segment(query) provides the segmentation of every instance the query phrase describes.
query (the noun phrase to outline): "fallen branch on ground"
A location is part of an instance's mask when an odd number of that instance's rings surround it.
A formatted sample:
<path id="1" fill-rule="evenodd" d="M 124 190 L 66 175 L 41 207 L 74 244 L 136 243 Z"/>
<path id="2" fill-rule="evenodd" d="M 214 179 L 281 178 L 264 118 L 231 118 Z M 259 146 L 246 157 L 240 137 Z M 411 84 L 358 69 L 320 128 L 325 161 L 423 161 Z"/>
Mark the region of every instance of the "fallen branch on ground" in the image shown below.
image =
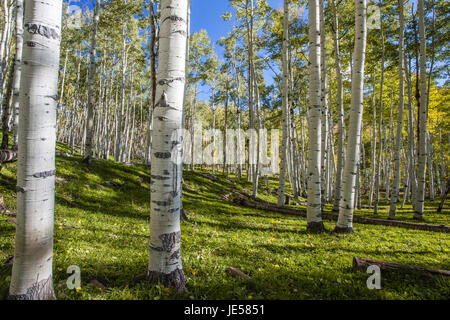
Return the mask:
<path id="1" fill-rule="evenodd" d="M 392 270 L 396 270 L 413 271 L 418 272 L 425 275 L 440 275 L 450 277 L 450 271 L 446 270 L 433 269 L 422 267 L 406 265 L 388 262 L 375 260 L 371 259 L 354 257 L 353 260 L 353 270 L 366 270 L 368 266 L 375 265 L 379 266 L 381 270 L 386 270 L 384 271 Z"/>
<path id="2" fill-rule="evenodd" d="M 227 267 L 225 271 L 231 275 L 232 277 L 239 278 L 243 278 L 243 279 L 248 281 L 252 278 L 243 272 L 237 269 L 232 267 Z"/>
<path id="3" fill-rule="evenodd" d="M 357 223 L 365 224 L 380 225 L 393 226 L 421 230 L 450 233 L 450 226 L 444 225 L 436 225 L 416 223 L 383 219 L 363 217 L 359 216 L 353 216 L 353 221 Z M 289 208 L 281 208 L 276 206 L 276 205 L 262 200 L 257 202 L 246 199 L 242 196 L 239 196 L 234 199 L 234 203 L 243 206 L 259 209 L 277 212 L 280 213 L 306 217 L 306 210 L 302 210 Z M 328 220 L 337 221 L 339 215 L 328 213 L 322 213 L 322 218 Z"/>
<path id="4" fill-rule="evenodd" d="M 252 208 L 272 211 L 280 213 L 293 215 L 297 216 L 306 217 L 306 210 L 294 209 L 293 208 L 279 207 L 276 205 L 258 198 L 255 198 L 242 191 L 237 189 L 224 187 L 225 189 L 238 195 L 233 201 L 235 204 Z M 353 216 L 353 222 L 364 224 L 378 225 L 393 226 L 411 229 L 450 233 L 450 226 L 446 225 L 438 225 L 415 223 L 400 221 L 365 217 L 357 216 Z M 336 214 L 322 212 L 322 218 L 327 220 L 336 221 L 338 220 L 338 215 Z M 211 174 L 197 173 L 200 175 L 214 181 L 218 181 L 218 178 Z"/>

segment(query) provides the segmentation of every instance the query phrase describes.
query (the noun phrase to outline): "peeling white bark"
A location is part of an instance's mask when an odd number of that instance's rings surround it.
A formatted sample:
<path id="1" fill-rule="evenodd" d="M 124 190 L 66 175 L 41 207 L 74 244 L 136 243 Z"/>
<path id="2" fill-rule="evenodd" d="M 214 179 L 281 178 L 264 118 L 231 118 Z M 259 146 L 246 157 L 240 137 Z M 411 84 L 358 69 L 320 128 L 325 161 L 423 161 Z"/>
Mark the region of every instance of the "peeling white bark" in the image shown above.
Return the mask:
<path id="1" fill-rule="evenodd" d="M 347 148 L 345 164 L 343 174 L 343 182 L 339 216 L 336 229 L 350 232 L 353 228 L 353 219 L 356 178 L 358 168 L 357 168 L 359 160 L 362 119 L 363 109 L 363 96 L 364 74 L 365 55 L 367 30 L 366 25 L 366 0 L 355 0 L 355 34 L 354 61 L 352 69 L 352 86 L 351 109 Z"/>
<path id="2" fill-rule="evenodd" d="M 320 40 L 319 0 L 309 0 L 309 43 L 310 77 L 310 86 L 309 91 L 310 100 L 308 121 L 309 135 L 308 151 L 307 194 L 307 218 L 308 226 L 312 228 L 316 226 L 323 229 L 323 224 L 321 216 L 321 123 L 322 111 L 321 100 L 321 88 L 320 63 L 321 59 Z"/>
<path id="3" fill-rule="evenodd" d="M 9 293 L 11 299 L 55 299 L 52 284 L 53 232 L 55 173 L 56 114 L 61 31 L 61 1 L 55 0 L 40 1 L 30 0 L 26 2 L 22 76 L 20 94 L 19 151 L 17 186 L 17 217 L 14 262 Z"/>
<path id="4" fill-rule="evenodd" d="M 157 102 L 154 111 L 151 158 L 151 191 L 150 254 L 148 276 L 150 280 L 160 282 L 179 291 L 184 291 L 185 279 L 182 268 L 180 252 L 180 240 L 181 234 L 180 225 L 182 160 L 182 119 L 185 88 L 185 64 L 187 33 L 187 18 L 188 0 L 162 0 L 161 5 L 161 22 L 159 56 L 156 95 Z"/>

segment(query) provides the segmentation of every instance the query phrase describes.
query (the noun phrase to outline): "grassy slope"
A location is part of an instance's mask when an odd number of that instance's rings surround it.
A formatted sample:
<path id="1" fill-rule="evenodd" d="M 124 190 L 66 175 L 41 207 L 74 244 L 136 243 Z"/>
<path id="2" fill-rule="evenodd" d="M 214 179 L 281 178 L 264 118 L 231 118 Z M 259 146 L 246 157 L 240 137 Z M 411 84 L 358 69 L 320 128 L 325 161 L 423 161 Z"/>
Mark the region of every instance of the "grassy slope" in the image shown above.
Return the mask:
<path id="1" fill-rule="evenodd" d="M 220 198 L 225 192 L 220 185 L 236 187 L 219 173 L 220 181 L 214 182 L 191 172 L 184 172 L 184 207 L 188 212 L 190 222 L 182 222 L 182 257 L 187 280 L 187 294 L 180 296 L 163 287 L 146 283 L 132 284 L 133 277 L 146 273 L 148 254 L 149 232 L 149 172 L 145 166 L 133 166 L 97 160 L 87 169 L 78 157 L 58 157 L 55 218 L 54 271 L 55 290 L 59 299 L 289 299 L 444 299 L 450 297 L 450 280 L 437 277 L 423 278 L 416 274 L 382 273 L 381 290 L 370 290 L 366 288 L 367 273 L 351 271 L 352 256 L 364 257 L 435 268 L 450 269 L 450 234 L 412 230 L 383 226 L 355 225 L 356 233 L 351 235 L 319 234 L 307 234 L 305 219 L 238 207 Z M 15 174 L 17 163 L 5 164 L 0 174 L 0 192 L 8 209 L 15 211 Z M 15 225 L 7 222 L 8 216 L 0 216 L 0 263 L 13 253 Z M 82 289 L 77 292 L 66 288 L 67 269 L 71 264 L 81 267 Z M 251 275 L 254 281 L 249 283 L 228 276 L 224 271 L 230 265 Z M 6 293 L 9 284 L 11 269 L 0 264 L 0 296 Z M 440 214 L 426 213 L 426 223 L 450 224 L 448 210 Z M 111 289 L 102 291 L 88 283 L 95 277 Z M 263 189 L 260 197 L 275 202 L 275 197 Z M 412 215 L 411 211 L 400 212 L 399 220 L 408 220 Z M 243 180 L 237 187 L 249 190 L 252 186 Z M 332 230 L 335 222 L 325 221 L 326 228 Z M 269 188 L 276 188 L 276 180 L 269 180 Z M 268 217 L 245 216 L 257 213 Z M 360 211 L 356 214 L 370 215 L 368 211 Z M 379 217 L 387 216 L 387 211 L 381 211 Z"/>

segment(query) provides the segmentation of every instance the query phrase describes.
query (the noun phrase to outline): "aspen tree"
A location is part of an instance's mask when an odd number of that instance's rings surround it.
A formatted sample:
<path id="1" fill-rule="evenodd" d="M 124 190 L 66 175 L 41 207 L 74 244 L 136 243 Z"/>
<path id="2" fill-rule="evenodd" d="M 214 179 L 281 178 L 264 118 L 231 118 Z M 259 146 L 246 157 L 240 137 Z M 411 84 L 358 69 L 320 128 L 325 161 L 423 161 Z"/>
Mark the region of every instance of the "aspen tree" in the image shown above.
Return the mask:
<path id="1" fill-rule="evenodd" d="M 278 194 L 278 206 L 284 206 L 285 200 L 285 186 L 287 163 L 288 122 L 288 104 L 289 78 L 288 61 L 289 17 L 289 0 L 284 0 L 283 34 L 282 55 L 282 71 L 283 75 L 282 82 L 282 124 L 281 157 L 280 170 Z"/>
<path id="2" fill-rule="evenodd" d="M 94 9 L 91 44 L 90 53 L 89 78 L 88 99 L 88 113 L 86 121 L 86 133 L 85 157 L 84 162 L 90 165 L 92 161 L 94 126 L 94 101 L 95 97 L 94 88 L 94 83 L 96 72 L 96 49 L 97 35 L 99 16 L 99 12 L 100 0 L 96 0 Z"/>
<path id="3" fill-rule="evenodd" d="M 320 43 L 320 31 L 319 0 L 309 0 L 309 33 L 310 77 L 310 95 L 309 122 L 308 126 L 309 130 L 308 156 L 307 191 L 307 229 L 320 231 L 324 230 L 322 218 L 321 191 L 321 117 L 322 119 L 321 93 L 320 56 L 321 56 Z"/>
<path id="4" fill-rule="evenodd" d="M 351 107 L 348 140 L 345 164 L 343 174 L 342 197 L 341 195 L 340 210 L 338 220 L 335 230 L 337 232 L 353 232 L 353 219 L 356 178 L 359 160 L 363 105 L 364 66 L 365 62 L 366 38 L 367 34 L 366 23 L 366 0 L 355 0 L 355 28 L 354 61 L 352 69 L 352 86 Z"/>
<path id="5" fill-rule="evenodd" d="M 418 157 L 418 162 L 417 181 L 418 185 L 417 192 L 417 205 L 414 216 L 415 219 L 423 219 L 424 210 L 425 188 L 425 175 L 427 160 L 427 142 L 426 144 L 427 136 L 427 125 L 428 115 L 426 77 L 426 54 L 424 10 L 424 0 L 418 0 L 419 26 L 420 48 L 420 94 L 419 121 L 418 125 L 420 132 L 419 136 Z"/>
<path id="6" fill-rule="evenodd" d="M 21 300 L 36 300 L 55 299 L 52 280 L 54 205 L 55 175 L 56 113 L 60 51 L 62 2 L 54 0 L 42 1 L 29 0 L 26 5 L 24 21 L 25 31 L 24 36 L 23 65 L 20 96 L 19 151 L 17 186 L 17 218 L 14 260 L 8 299 Z"/>
<path id="7" fill-rule="evenodd" d="M 403 129 L 404 94 L 404 22 L 404 17 L 403 0 L 398 0 L 399 16 L 400 23 L 399 34 L 399 111 L 397 125 L 397 130 L 395 143 L 394 158 L 394 175 L 392 192 L 389 215 L 389 219 L 394 219 L 396 211 L 396 206 L 399 199 L 400 179 L 400 162 L 402 141 Z"/>
<path id="8" fill-rule="evenodd" d="M 345 133 L 344 113 L 343 104 L 343 85 L 341 69 L 340 51 L 339 30 L 338 15 L 335 0 L 331 0 L 333 16 L 333 32 L 335 65 L 337 86 L 337 103 L 338 125 L 338 145 L 337 160 L 336 177 L 335 198 L 333 211 L 339 211 L 339 205 L 341 193 L 342 179 L 342 172 L 344 161 Z"/>
<path id="9" fill-rule="evenodd" d="M 13 97 L 14 114 L 13 127 L 13 144 L 12 149 L 17 151 L 18 147 L 18 133 L 19 111 L 20 100 L 19 99 L 20 82 L 21 74 L 21 67 L 23 44 L 23 0 L 16 0 L 16 50 L 14 64 L 14 74 Z"/>
<path id="10" fill-rule="evenodd" d="M 151 191 L 150 254 L 147 279 L 153 282 L 159 282 L 180 292 L 185 291 L 185 278 L 181 263 L 180 246 L 181 237 L 180 222 L 181 205 L 182 149 L 182 118 L 185 87 L 187 23 L 188 0 L 161 0 L 161 22 L 159 52 L 159 62 L 157 78 L 156 97 L 157 101 L 154 111 L 154 129 L 152 133 L 151 168 L 151 176 L 152 184 Z"/>

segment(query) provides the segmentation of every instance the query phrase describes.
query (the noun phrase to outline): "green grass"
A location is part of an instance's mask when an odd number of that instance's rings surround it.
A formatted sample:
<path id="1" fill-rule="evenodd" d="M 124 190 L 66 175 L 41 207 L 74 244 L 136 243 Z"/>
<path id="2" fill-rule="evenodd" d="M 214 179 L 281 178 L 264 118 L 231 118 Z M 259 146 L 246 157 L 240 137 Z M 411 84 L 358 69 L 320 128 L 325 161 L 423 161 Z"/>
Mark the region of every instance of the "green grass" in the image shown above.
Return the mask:
<path id="1" fill-rule="evenodd" d="M 414 273 L 382 273 L 381 290 L 368 290 L 366 284 L 368 273 L 352 271 L 352 258 L 356 256 L 439 269 L 450 269 L 450 234 L 413 230 L 393 227 L 355 224 L 355 234 L 339 235 L 331 233 L 311 234 L 306 232 L 306 219 L 264 211 L 239 207 L 220 197 L 228 193 L 222 186 L 235 187 L 251 192 L 251 184 L 244 179 L 236 185 L 225 179 L 223 173 L 217 173 L 219 180 L 214 182 L 195 173 L 185 171 L 183 204 L 191 221 L 182 223 L 182 259 L 187 281 L 187 293 L 179 295 L 164 287 L 144 282 L 132 284 L 135 277 L 146 273 L 148 258 L 149 230 L 149 170 L 144 166 L 133 166 L 98 160 L 88 167 L 81 163 L 81 157 L 58 157 L 55 218 L 54 263 L 54 285 L 58 299 L 323 299 L 447 299 L 450 295 L 450 280 L 439 277 L 426 278 Z M 11 270 L 1 264 L 9 255 L 13 255 L 15 225 L 6 221 L 9 216 L 0 216 L 0 297 L 5 294 L 9 285 Z M 15 211 L 15 178 L 17 163 L 8 163 L 0 172 L 0 191 L 8 210 Z M 81 267 L 82 289 L 78 292 L 66 288 L 67 269 L 71 264 Z M 275 203 L 273 191 L 277 186 L 277 180 L 270 178 L 267 189 L 262 178 L 259 197 Z M 445 210 L 440 214 L 427 210 L 425 218 L 428 223 L 449 224 L 449 211 Z M 253 277 L 251 282 L 233 278 L 224 271 L 230 266 L 240 269 Z M 406 210 L 399 212 L 399 220 L 411 221 L 412 211 Z M 96 278 L 110 289 L 103 291 L 88 283 Z M 373 216 L 369 210 L 358 210 L 356 214 Z M 332 231 L 335 222 L 325 221 L 326 228 Z M 382 207 L 378 217 L 387 217 L 387 210 Z M 68 152 L 63 144 L 58 146 L 60 152 Z M 426 203 L 430 207 L 438 207 L 435 203 Z"/>

